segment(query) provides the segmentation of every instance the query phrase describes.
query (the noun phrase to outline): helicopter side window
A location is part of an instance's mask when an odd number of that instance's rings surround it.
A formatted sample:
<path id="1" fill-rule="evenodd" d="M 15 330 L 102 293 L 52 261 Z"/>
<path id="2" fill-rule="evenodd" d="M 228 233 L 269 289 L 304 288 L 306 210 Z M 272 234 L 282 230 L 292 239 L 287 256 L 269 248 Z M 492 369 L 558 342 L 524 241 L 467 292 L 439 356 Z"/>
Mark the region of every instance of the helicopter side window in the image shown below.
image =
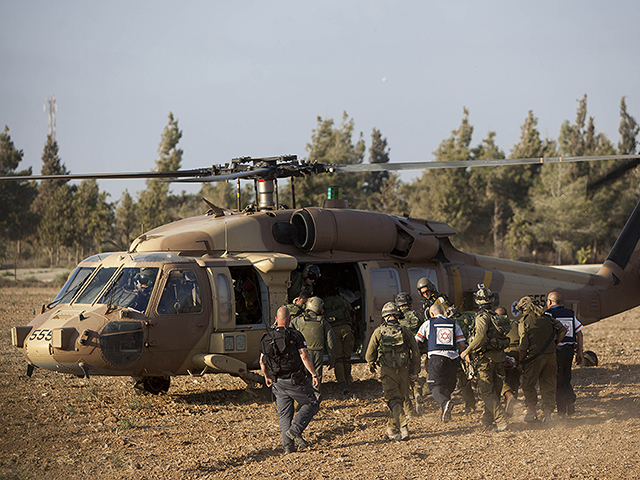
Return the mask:
<path id="1" fill-rule="evenodd" d="M 170 273 L 164 288 L 158 307 L 158 313 L 162 315 L 181 314 L 198 313 L 202 312 L 202 298 L 200 288 L 194 272 L 189 270 L 181 271 L 175 270 Z"/>
<path id="2" fill-rule="evenodd" d="M 91 280 L 87 286 L 74 303 L 77 304 L 92 304 L 96 298 L 106 285 L 107 283 L 113 276 L 118 269 L 115 267 L 108 267 L 106 268 L 100 268 L 96 274 Z"/>
<path id="3" fill-rule="evenodd" d="M 98 303 L 128 308 L 142 313 L 146 310 L 157 275 L 158 271 L 158 267 L 126 267 L 119 273 L 114 282 L 98 301 Z"/>
<path id="4" fill-rule="evenodd" d="M 227 276 L 222 274 L 217 274 L 216 279 L 218 294 L 220 324 L 228 324 L 232 321 L 231 290 Z"/>
<path id="5" fill-rule="evenodd" d="M 59 304 L 70 303 L 71 300 L 84 284 L 88 277 L 95 271 L 95 267 L 77 267 L 68 279 L 62 288 L 51 303 L 50 302 L 49 307 Z"/>

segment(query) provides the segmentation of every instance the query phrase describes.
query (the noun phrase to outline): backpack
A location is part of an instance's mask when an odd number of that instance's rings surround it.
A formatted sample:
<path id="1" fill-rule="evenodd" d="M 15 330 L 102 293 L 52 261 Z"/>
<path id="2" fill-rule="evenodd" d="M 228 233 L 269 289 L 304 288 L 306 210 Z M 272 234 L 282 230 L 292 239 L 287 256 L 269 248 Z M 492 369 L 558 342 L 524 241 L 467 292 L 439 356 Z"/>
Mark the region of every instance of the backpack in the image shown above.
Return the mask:
<path id="1" fill-rule="evenodd" d="M 492 312 L 488 312 L 491 319 L 487 333 L 488 341 L 487 347 L 491 349 L 503 350 L 509 346 L 510 342 L 508 335 L 511 329 L 511 322 L 507 316 L 499 315 Z"/>
<path id="2" fill-rule="evenodd" d="M 380 365 L 392 368 L 398 368 L 406 365 L 410 357 L 409 349 L 404 340 L 403 329 L 399 326 L 382 325 L 380 328 L 381 336 L 378 352 L 378 362 Z"/>
<path id="3" fill-rule="evenodd" d="M 270 373 L 276 377 L 302 370 L 304 366 L 297 348 L 292 341 L 293 332 L 287 328 L 278 328 L 278 329 L 265 333 L 261 340 L 261 349 L 265 356 L 265 363 Z"/>

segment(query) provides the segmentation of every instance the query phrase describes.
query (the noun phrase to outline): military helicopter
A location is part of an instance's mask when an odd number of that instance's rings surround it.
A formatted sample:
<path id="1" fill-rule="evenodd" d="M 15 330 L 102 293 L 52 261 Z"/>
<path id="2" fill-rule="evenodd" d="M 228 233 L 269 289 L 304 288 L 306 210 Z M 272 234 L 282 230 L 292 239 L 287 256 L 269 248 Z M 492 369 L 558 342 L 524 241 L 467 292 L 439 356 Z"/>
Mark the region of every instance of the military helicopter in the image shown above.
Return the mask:
<path id="1" fill-rule="evenodd" d="M 557 290 L 585 325 L 640 305 L 640 203 L 636 207 L 607 258 L 596 274 L 475 255 L 457 250 L 449 240 L 456 232 L 444 222 L 349 209 L 338 189 L 332 186 L 322 206 L 286 209 L 278 208 L 277 180 L 333 172 L 472 167 L 618 159 L 637 160 L 640 155 L 393 164 L 335 165 L 305 162 L 292 155 L 261 158 L 242 157 L 225 164 L 202 169 L 168 172 L 6 177 L 1 180 L 145 178 L 159 178 L 185 182 L 201 182 L 249 179 L 255 182 L 257 205 L 241 210 L 228 210 L 207 202 L 210 208 L 207 214 L 181 220 L 148 231 L 134 240 L 126 251 L 96 254 L 80 262 L 54 299 L 27 326 L 16 326 L 11 329 L 12 344 L 24 352 L 29 377 L 36 367 L 86 378 L 95 375 L 132 376 L 138 388 L 152 393 L 167 392 L 171 377 L 182 375 L 200 376 L 209 373 L 226 373 L 242 378 L 249 385 L 262 383 L 262 377 L 252 371 L 259 369 L 259 341 L 288 294 L 292 276 L 310 264 L 318 266 L 323 280 L 332 284 L 354 307 L 358 329 L 354 361 L 362 361 L 370 335 L 381 322 L 380 308 L 403 290 L 418 299 L 417 280 L 426 276 L 462 310 L 473 309 L 473 293 L 481 283 L 499 295 L 499 303 L 512 308 L 510 314 L 517 317 L 516 302 L 526 294 L 542 300 L 549 291 Z"/>

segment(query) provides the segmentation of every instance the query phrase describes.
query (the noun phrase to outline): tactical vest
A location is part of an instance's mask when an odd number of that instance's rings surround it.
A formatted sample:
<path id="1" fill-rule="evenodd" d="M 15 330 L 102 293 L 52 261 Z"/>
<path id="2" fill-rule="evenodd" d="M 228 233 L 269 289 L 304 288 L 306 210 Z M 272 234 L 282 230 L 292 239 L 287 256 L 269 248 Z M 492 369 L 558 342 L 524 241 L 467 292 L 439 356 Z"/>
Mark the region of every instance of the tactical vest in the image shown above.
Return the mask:
<path id="1" fill-rule="evenodd" d="M 455 332 L 455 321 L 452 319 L 446 318 L 442 316 L 431 318 L 429 325 L 428 350 L 429 352 L 438 351 L 456 351 Z"/>
<path id="2" fill-rule="evenodd" d="M 466 340 L 467 344 L 469 344 L 473 338 L 475 334 L 475 323 L 476 313 L 471 311 L 462 312 L 460 316 L 456 318 L 456 322 L 460 328 Z"/>
<path id="3" fill-rule="evenodd" d="M 306 341 L 308 350 L 320 351 L 325 349 L 325 338 L 323 320 L 322 316 L 318 317 L 314 312 L 306 312 L 305 314 L 297 317 L 292 323 L 295 328 L 302 333 Z"/>
<path id="4" fill-rule="evenodd" d="M 351 310 L 345 299 L 339 295 L 335 295 L 324 298 L 324 313 L 325 317 L 332 327 L 345 324 L 352 325 L 352 319 Z"/>
<path id="5" fill-rule="evenodd" d="M 552 316 L 562 323 L 567 329 L 567 331 L 562 341 L 562 344 L 572 344 L 576 343 L 575 321 L 574 323 L 575 315 L 573 310 L 565 308 L 564 306 L 554 306 L 544 312 Z"/>
<path id="6" fill-rule="evenodd" d="M 392 368 L 398 368 L 407 364 L 410 358 L 410 354 L 409 349 L 405 342 L 402 327 L 398 326 L 382 325 L 380 328 L 381 337 L 378 352 L 378 362 L 380 365 Z"/>
<path id="7" fill-rule="evenodd" d="M 425 322 L 418 317 L 416 313 L 412 310 L 407 308 L 408 309 L 400 309 L 404 316 L 405 317 L 399 320 L 399 324 L 409 329 L 414 336 L 417 334 L 419 327 Z"/>
<path id="8" fill-rule="evenodd" d="M 267 332 L 262 336 L 261 343 L 261 351 L 264 353 L 265 363 L 270 373 L 276 377 L 285 376 L 294 372 L 301 371 L 305 367 L 296 346 L 292 341 L 292 335 L 300 335 L 294 329 L 280 327 L 275 330 Z"/>
<path id="9" fill-rule="evenodd" d="M 431 318 L 429 310 L 433 304 L 439 304 L 444 312 L 451 306 L 447 296 L 444 294 L 438 293 L 434 293 L 429 297 L 423 300 L 424 313 L 424 318 Z"/>

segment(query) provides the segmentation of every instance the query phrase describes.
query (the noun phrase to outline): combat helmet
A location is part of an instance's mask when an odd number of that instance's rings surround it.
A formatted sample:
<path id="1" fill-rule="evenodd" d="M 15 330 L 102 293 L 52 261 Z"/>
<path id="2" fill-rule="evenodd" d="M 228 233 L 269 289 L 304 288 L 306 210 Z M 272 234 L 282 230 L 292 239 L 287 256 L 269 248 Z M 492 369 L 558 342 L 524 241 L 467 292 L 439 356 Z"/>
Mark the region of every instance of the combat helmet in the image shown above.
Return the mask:
<path id="1" fill-rule="evenodd" d="M 310 264 L 306 264 L 303 270 L 303 278 L 307 278 L 311 280 L 316 280 L 320 278 L 321 277 L 320 268 L 316 265 Z"/>
<path id="2" fill-rule="evenodd" d="M 387 302 L 383 307 L 381 311 L 381 315 L 385 323 L 398 323 L 398 319 L 402 317 L 402 314 L 399 309 L 397 305 L 393 302 Z M 395 319 L 387 318 L 395 314 Z"/>
<path id="3" fill-rule="evenodd" d="M 493 304 L 495 298 L 495 294 L 490 290 L 483 285 L 485 284 L 478 284 L 478 290 L 474 295 L 475 299 L 475 303 L 479 306 L 489 306 Z"/>
<path id="4" fill-rule="evenodd" d="M 395 298 L 395 304 L 399 307 L 412 305 L 412 298 L 410 294 L 406 292 L 402 292 L 398 294 L 397 294 Z"/>
<path id="5" fill-rule="evenodd" d="M 320 315 L 322 313 L 324 306 L 324 301 L 319 297 L 315 296 L 310 298 L 309 299 L 306 304 L 306 310 L 310 311 L 316 314 L 316 315 Z"/>
<path id="6" fill-rule="evenodd" d="M 582 366 L 585 367 L 598 366 L 598 358 L 595 352 L 591 351 L 584 351 L 583 356 L 583 361 Z"/>
<path id="7" fill-rule="evenodd" d="M 533 298 L 529 296 L 524 296 L 519 300 L 517 306 L 516 304 L 516 309 L 524 314 L 529 313 L 527 312 L 532 312 L 537 315 L 541 315 L 543 311 L 542 307 L 536 304 Z"/>
<path id="8" fill-rule="evenodd" d="M 431 280 L 426 277 L 422 277 L 418 280 L 417 285 L 416 289 L 420 292 L 421 288 L 427 287 L 430 292 L 433 293 L 437 291 L 437 289 L 435 285 Z"/>

